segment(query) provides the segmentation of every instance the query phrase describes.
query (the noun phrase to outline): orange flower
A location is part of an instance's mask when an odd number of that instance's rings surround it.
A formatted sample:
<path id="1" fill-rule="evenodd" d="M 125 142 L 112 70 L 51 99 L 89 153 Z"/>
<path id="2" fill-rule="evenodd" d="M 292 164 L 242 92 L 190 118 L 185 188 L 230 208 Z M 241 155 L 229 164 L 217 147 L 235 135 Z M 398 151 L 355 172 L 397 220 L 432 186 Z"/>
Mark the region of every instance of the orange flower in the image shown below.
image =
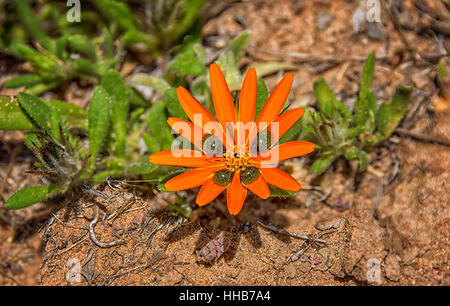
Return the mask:
<path id="1" fill-rule="evenodd" d="M 262 199 L 267 199 L 270 195 L 268 184 L 290 191 L 298 191 L 302 187 L 295 179 L 285 172 L 275 167 L 277 163 L 287 159 L 304 155 L 313 152 L 315 145 L 309 142 L 295 141 L 278 144 L 278 140 L 300 119 L 304 112 L 303 108 L 292 109 L 279 115 L 288 96 L 293 80 L 293 75 L 289 73 L 280 82 L 272 93 L 255 121 L 257 78 L 255 69 L 251 68 L 246 75 L 241 90 L 237 112 L 224 77 L 218 65 L 214 63 L 210 67 L 211 92 L 218 122 L 184 87 L 177 87 L 177 95 L 181 105 L 192 122 L 176 118 L 168 118 L 168 124 L 179 134 L 190 142 L 189 148 L 178 148 L 156 153 L 149 157 L 149 161 L 154 164 L 193 168 L 165 182 L 165 188 L 170 191 L 183 190 L 201 186 L 195 203 L 201 206 L 208 204 L 226 189 L 228 211 L 235 216 L 241 211 L 248 189 Z"/>

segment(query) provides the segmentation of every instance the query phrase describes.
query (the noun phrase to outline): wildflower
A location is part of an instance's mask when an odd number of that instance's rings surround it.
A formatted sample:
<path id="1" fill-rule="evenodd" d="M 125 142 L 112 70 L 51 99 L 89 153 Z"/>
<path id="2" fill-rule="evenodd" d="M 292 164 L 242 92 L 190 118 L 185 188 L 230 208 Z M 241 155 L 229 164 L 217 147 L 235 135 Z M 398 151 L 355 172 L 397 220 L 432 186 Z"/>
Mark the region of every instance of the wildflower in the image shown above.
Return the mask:
<path id="1" fill-rule="evenodd" d="M 165 188 L 170 191 L 183 190 L 201 186 L 195 202 L 201 206 L 208 204 L 226 189 L 227 205 L 230 214 L 236 215 L 241 211 L 248 189 L 264 200 L 270 196 L 269 184 L 290 191 L 298 191 L 302 187 L 293 177 L 276 167 L 277 163 L 287 159 L 304 155 L 313 151 L 315 146 L 310 142 L 295 141 L 278 144 L 279 139 L 300 119 L 304 112 L 303 108 L 292 109 L 279 115 L 285 103 L 292 85 L 293 75 L 289 73 L 279 83 L 268 99 L 255 122 L 257 78 L 255 69 L 250 68 L 244 79 L 239 99 L 237 112 L 224 77 L 218 65 L 214 63 L 210 67 L 211 91 L 217 120 L 183 87 L 177 87 L 177 95 L 181 105 L 191 122 L 176 118 L 169 118 L 168 123 L 172 129 L 190 142 L 194 147 L 182 148 L 172 147 L 172 150 L 155 153 L 149 157 L 149 161 L 155 164 L 193 168 L 165 182 Z"/>

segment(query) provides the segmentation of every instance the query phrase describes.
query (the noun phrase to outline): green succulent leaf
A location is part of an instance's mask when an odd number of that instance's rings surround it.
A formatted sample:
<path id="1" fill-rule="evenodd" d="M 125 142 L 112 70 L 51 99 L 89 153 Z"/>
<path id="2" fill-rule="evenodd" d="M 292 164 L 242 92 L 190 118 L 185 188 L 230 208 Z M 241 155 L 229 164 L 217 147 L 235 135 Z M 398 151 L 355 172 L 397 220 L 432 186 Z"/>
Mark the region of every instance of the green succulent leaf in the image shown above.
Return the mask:
<path id="1" fill-rule="evenodd" d="M 59 191 L 60 187 L 59 185 L 51 185 L 47 186 L 38 186 L 28 187 L 21 190 L 17 192 L 10 197 L 5 204 L 6 209 L 18 209 L 25 208 L 34 204 L 40 202 L 44 200 L 48 197 L 55 194 Z"/>

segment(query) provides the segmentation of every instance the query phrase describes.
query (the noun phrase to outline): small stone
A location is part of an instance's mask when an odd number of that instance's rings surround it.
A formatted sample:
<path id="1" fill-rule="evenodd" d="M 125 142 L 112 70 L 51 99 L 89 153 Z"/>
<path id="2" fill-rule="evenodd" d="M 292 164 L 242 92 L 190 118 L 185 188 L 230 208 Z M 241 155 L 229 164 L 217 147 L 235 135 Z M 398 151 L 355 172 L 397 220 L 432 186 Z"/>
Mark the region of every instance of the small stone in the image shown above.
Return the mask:
<path id="1" fill-rule="evenodd" d="M 339 228 L 340 225 L 342 220 L 341 218 L 334 218 L 332 219 L 320 220 L 315 226 L 316 229 L 323 231 L 331 229 L 335 229 Z"/>
<path id="2" fill-rule="evenodd" d="M 133 218 L 132 223 L 139 225 L 142 224 L 144 218 L 144 214 L 141 212 L 137 213 Z"/>
<path id="3" fill-rule="evenodd" d="M 382 41 L 385 39 L 386 35 L 386 31 L 381 24 L 382 23 L 369 23 L 368 34 L 369 38 L 370 38 L 373 40 L 378 40 Z"/>
<path id="4" fill-rule="evenodd" d="M 326 13 L 320 13 L 317 19 L 317 26 L 319 30 L 323 30 L 327 28 L 332 20 L 333 20 L 334 16 Z"/>

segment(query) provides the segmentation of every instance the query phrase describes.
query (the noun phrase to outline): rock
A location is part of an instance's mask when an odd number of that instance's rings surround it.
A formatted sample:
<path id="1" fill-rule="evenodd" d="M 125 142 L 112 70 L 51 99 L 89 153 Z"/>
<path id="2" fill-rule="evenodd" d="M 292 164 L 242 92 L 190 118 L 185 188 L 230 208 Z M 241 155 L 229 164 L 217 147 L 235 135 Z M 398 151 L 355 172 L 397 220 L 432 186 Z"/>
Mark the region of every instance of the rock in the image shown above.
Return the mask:
<path id="1" fill-rule="evenodd" d="M 334 16 L 326 13 L 320 13 L 317 19 L 317 26 L 319 30 L 323 30 L 328 27 L 331 21 L 333 20 Z"/>
<path id="2" fill-rule="evenodd" d="M 373 40 L 378 40 L 383 41 L 385 38 L 387 34 L 385 29 L 384 28 L 381 23 L 373 22 L 371 23 L 369 23 L 368 32 L 368 36 Z"/>
<path id="3" fill-rule="evenodd" d="M 315 228 L 322 231 L 339 228 L 340 224 L 341 224 L 342 218 L 332 218 L 334 219 L 330 219 L 320 220 L 315 226 Z"/>

